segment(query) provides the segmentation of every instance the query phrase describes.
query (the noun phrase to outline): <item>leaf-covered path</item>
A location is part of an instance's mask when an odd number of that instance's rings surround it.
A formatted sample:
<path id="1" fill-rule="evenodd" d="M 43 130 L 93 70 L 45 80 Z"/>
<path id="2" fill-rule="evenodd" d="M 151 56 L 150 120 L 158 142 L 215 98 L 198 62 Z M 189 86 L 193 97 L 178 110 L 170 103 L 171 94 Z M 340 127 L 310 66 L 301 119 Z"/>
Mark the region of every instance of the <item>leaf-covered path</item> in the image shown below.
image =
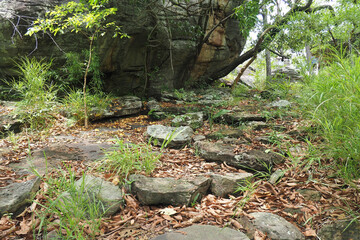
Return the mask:
<path id="1" fill-rule="evenodd" d="M 283 108 L 270 107 L 267 100 L 248 99 L 211 108 L 211 114 L 216 114 L 221 109 L 234 110 L 249 114 L 259 114 L 265 118 L 266 122 L 254 122 L 234 127 L 226 124 L 222 114 L 216 119 L 212 119 L 212 115 L 205 122 L 203 126 L 195 131 L 195 136 L 204 135 L 208 141 L 235 146 L 234 153 L 255 150 L 277 153 L 286 158 L 284 162 L 262 172 L 254 172 L 256 177 L 237 193 L 224 198 L 209 194 L 202 198 L 200 202 L 194 202 L 189 206 L 143 206 L 126 188 L 121 186 L 119 176 L 109 172 L 98 172 L 93 169 L 93 161 L 103 156 L 103 151 L 114 145 L 117 139 L 132 143 L 147 143 L 146 127 L 155 124 L 170 125 L 172 118 L 158 121 L 151 120 L 148 115 L 138 115 L 93 123 L 89 129 L 78 127 L 66 128 L 61 119 L 46 134 L 36 135 L 24 132 L 1 140 L 0 188 L 15 182 L 24 182 L 32 178 L 32 174 L 19 171 L 19 167 L 29 167 L 29 151 L 32 159 L 39 160 L 32 165 L 42 168 L 41 173 L 45 178 L 49 175 L 57 176 L 56 168 L 71 168 L 79 179 L 84 173 L 98 176 L 121 187 L 124 194 L 125 205 L 119 212 L 111 217 L 102 219 L 97 239 L 149 239 L 167 231 L 176 230 L 195 224 L 213 225 L 232 228 L 246 233 L 256 239 L 270 239 L 267 234 L 256 229 L 252 232 L 240 219 L 244 217 L 252 218 L 249 214 L 257 212 L 270 212 L 282 217 L 299 228 L 307 239 L 315 239 L 323 225 L 338 220 L 352 219 L 352 213 L 358 211 L 360 199 L 359 192 L 336 177 L 331 167 L 331 160 L 324 156 L 317 158 L 308 154 L 312 147 L 316 149 L 322 138 L 312 137 L 312 142 L 307 141 L 307 130 L 312 127 L 296 111 L 296 106 Z M 159 178 L 168 177 L 180 179 L 198 175 L 237 173 L 243 173 L 250 170 L 236 168 L 223 163 L 206 161 L 199 156 L 193 141 L 181 149 L 176 149 L 153 147 L 153 151 L 161 151 L 162 155 L 155 169 L 149 176 Z M 48 185 L 42 182 L 32 204 L 17 216 L 4 215 L 0 220 L 0 239 L 41 239 L 41 220 L 38 213 L 42 212 Z M 162 109 L 191 109 L 199 104 L 169 101 L 160 103 Z M 242 129 L 242 137 L 225 136 L 224 130 Z M 83 231 L 91 235 L 90 229 L 84 224 Z M 242 138 L 246 138 L 249 143 L 241 143 Z M 273 173 L 281 173 L 277 179 Z M 359 182 L 353 182 L 359 187 Z M 50 227 L 47 232 L 54 230 Z M 56 217 L 50 221 L 57 221 Z"/>

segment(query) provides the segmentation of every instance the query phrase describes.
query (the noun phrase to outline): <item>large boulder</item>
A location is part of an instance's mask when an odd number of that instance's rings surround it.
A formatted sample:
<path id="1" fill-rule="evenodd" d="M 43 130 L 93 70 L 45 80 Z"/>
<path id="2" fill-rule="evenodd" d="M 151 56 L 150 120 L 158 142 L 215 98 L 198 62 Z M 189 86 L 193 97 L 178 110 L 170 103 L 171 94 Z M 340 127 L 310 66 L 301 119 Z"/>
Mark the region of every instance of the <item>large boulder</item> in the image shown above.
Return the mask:
<path id="1" fill-rule="evenodd" d="M 238 21 L 234 18 L 230 18 L 219 25 L 220 21 L 231 14 L 234 8 L 242 3 L 242 1 L 232 0 L 223 0 L 205 1 L 201 0 L 179 1 L 181 7 L 175 6 L 172 1 L 154 0 L 150 5 L 148 1 L 141 0 L 127 1 L 118 1 L 112 0 L 110 5 L 119 9 L 114 19 L 131 38 L 126 39 L 112 38 L 112 34 L 106 34 L 96 45 L 104 78 L 106 90 L 119 95 L 132 94 L 140 94 L 159 95 L 162 89 L 182 88 L 186 82 L 193 85 L 202 81 L 226 66 L 236 58 L 243 50 L 245 43 L 245 38 L 241 34 Z M 55 37 L 56 45 L 48 34 L 38 34 L 37 38 L 25 36 L 25 33 L 30 26 L 33 19 L 44 15 L 45 11 L 51 9 L 56 5 L 66 2 L 62 0 L 2 0 L 0 4 L 0 73 L 0 79 L 9 76 L 16 76 L 12 59 L 15 57 L 28 55 L 50 59 L 54 59 L 53 65 L 59 67 L 65 62 L 63 51 L 80 53 L 83 49 L 88 49 L 88 39 L 79 34 L 69 33 Z M 204 37 L 212 31 L 207 41 L 203 41 Z"/>

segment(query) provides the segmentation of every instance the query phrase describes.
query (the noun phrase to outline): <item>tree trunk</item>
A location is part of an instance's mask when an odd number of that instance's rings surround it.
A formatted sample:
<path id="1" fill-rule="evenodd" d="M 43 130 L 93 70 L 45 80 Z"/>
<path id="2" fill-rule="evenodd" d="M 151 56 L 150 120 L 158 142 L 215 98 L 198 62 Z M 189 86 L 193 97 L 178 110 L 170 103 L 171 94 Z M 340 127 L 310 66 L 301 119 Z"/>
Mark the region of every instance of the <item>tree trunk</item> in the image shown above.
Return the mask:
<path id="1" fill-rule="evenodd" d="M 311 61 L 312 55 L 310 51 L 310 46 L 307 44 L 305 44 L 306 62 L 307 60 L 309 74 L 311 74 L 312 70 L 312 65 Z"/>
<path id="2" fill-rule="evenodd" d="M 256 58 L 257 56 L 255 55 L 254 57 L 249 60 L 245 66 L 241 69 L 233 83 L 231 90 L 232 91 L 234 90 L 238 82 L 245 71 L 252 63 Z"/>
<path id="3" fill-rule="evenodd" d="M 92 53 L 92 48 L 94 37 L 94 35 L 93 34 L 90 38 L 89 53 L 89 57 L 86 68 L 84 76 L 83 88 L 84 106 L 84 116 L 85 114 L 84 122 L 85 128 L 88 128 L 89 123 L 88 116 L 87 101 L 86 97 L 86 93 L 87 77 L 89 69 L 91 63 Z"/>
<path id="4" fill-rule="evenodd" d="M 270 52 L 267 48 L 265 51 L 266 70 L 266 80 L 268 81 L 270 79 L 271 75 L 271 61 Z M 267 10 L 265 7 L 262 9 L 263 23 L 263 27 L 264 31 L 265 31 L 268 25 L 268 17 Z"/>

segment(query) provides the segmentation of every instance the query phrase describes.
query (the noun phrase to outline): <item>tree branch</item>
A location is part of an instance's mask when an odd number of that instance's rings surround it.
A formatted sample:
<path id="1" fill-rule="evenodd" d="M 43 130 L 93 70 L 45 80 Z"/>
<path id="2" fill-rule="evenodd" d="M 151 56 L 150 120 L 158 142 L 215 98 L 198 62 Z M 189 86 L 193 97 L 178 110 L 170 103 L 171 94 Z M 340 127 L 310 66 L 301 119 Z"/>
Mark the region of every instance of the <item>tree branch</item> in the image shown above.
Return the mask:
<path id="1" fill-rule="evenodd" d="M 324 9 L 331 9 L 326 5 L 314 8 L 310 8 L 314 0 L 308 0 L 304 6 L 299 6 L 295 4 L 282 18 L 276 21 L 272 27 L 266 29 L 260 36 L 255 47 L 252 48 L 243 54 L 238 57 L 231 63 L 229 65 L 218 71 L 209 77 L 208 81 L 211 82 L 215 80 L 225 76 L 238 66 L 264 50 L 268 45 L 281 30 L 281 27 L 287 23 L 290 19 L 290 17 L 299 12 L 303 12 L 310 13 Z"/>

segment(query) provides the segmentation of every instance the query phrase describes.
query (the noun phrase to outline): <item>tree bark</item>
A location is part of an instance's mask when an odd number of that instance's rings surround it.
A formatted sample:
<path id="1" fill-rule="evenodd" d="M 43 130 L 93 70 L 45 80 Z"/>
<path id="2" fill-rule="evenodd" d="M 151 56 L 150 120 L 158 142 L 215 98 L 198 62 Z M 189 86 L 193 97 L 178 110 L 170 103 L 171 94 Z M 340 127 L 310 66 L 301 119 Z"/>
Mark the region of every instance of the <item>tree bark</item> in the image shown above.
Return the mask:
<path id="1" fill-rule="evenodd" d="M 87 77 L 89 69 L 91 63 L 92 53 L 92 47 L 94 39 L 94 35 L 93 34 L 90 38 L 89 53 L 89 57 L 85 72 L 84 77 L 83 88 L 84 106 L 84 116 L 85 114 L 84 122 L 85 128 L 88 128 L 89 123 L 88 116 L 87 101 L 86 97 L 86 93 Z"/>
<path id="2" fill-rule="evenodd" d="M 270 53 L 269 49 L 266 49 L 265 52 L 266 71 L 266 80 L 269 80 L 271 76 L 271 60 Z M 262 10 L 263 22 L 263 27 L 265 31 L 268 25 L 268 15 L 266 7 L 265 6 Z"/>
<path id="3" fill-rule="evenodd" d="M 252 63 L 256 58 L 257 57 L 256 55 L 250 59 L 245 66 L 241 69 L 233 83 L 231 90 L 232 92 L 235 88 L 235 87 L 239 81 L 241 77 L 245 71 Z"/>
<path id="4" fill-rule="evenodd" d="M 306 57 L 308 68 L 309 74 L 311 74 L 312 69 L 312 65 L 311 61 L 312 55 L 310 51 L 310 46 L 307 44 L 305 44 L 305 49 Z"/>

